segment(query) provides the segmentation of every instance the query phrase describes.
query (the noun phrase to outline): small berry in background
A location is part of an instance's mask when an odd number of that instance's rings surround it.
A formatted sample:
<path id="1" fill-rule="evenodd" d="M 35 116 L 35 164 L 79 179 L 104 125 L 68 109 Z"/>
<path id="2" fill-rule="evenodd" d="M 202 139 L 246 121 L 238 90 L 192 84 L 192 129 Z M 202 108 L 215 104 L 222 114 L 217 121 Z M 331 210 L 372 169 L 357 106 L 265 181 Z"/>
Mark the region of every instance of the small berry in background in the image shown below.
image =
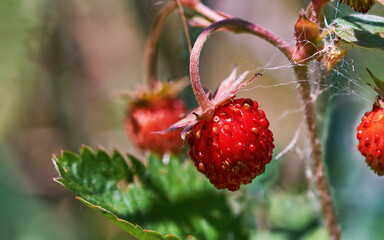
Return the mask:
<path id="1" fill-rule="evenodd" d="M 171 83 L 159 83 L 153 90 L 143 90 L 134 94 L 135 97 L 132 98 L 128 101 L 126 115 L 124 122 L 126 132 L 131 141 L 141 149 L 151 151 L 161 155 L 167 153 L 179 153 L 182 149 L 183 140 L 180 136 L 181 131 L 177 131 L 166 134 L 162 134 L 156 133 L 168 128 L 173 124 L 181 119 L 185 115 L 186 109 L 184 102 L 178 98 L 176 92 L 179 84 L 172 85 Z"/>

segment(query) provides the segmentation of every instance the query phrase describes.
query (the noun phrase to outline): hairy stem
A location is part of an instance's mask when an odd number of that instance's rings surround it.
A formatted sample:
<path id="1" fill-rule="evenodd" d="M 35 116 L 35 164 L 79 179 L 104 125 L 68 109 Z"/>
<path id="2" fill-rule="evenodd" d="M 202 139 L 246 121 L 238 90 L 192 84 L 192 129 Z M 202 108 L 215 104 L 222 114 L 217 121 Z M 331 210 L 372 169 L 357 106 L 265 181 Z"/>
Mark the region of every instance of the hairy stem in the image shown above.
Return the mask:
<path id="1" fill-rule="evenodd" d="M 302 13 L 295 25 L 296 52 L 298 53 L 295 57 L 294 69 L 296 76 L 300 83 L 299 88 L 302 102 L 304 105 L 307 129 L 309 133 L 312 157 L 312 164 L 314 172 L 315 184 L 321 207 L 324 223 L 328 230 L 331 240 L 339 240 L 341 236 L 340 230 L 335 209 L 332 202 L 332 198 L 324 166 L 321 146 L 318 135 L 315 109 L 315 105 L 311 95 L 311 87 L 309 80 L 308 66 L 305 63 L 317 49 L 301 45 L 304 42 L 310 42 L 315 46 L 321 33 L 318 29 L 323 23 L 323 8 L 330 0 L 312 0 L 311 3 L 307 9 L 307 13 L 309 16 L 309 21 L 306 14 Z"/>
<path id="2" fill-rule="evenodd" d="M 308 72 L 308 68 L 305 64 L 301 66 L 297 65 L 294 68 L 297 78 L 300 83 L 300 92 L 302 101 L 305 107 L 306 124 L 310 135 L 310 140 L 314 171 L 316 188 L 317 188 L 317 193 L 320 200 L 322 214 L 324 222 L 328 230 L 331 240 L 339 240 L 341 236 L 336 213 L 334 208 L 325 170 L 323 160 L 321 145 L 318 137 L 315 111 L 315 107 L 311 95 Z"/>
<path id="3" fill-rule="evenodd" d="M 144 57 L 144 65 L 146 77 L 148 83 L 151 88 L 153 88 L 157 81 L 157 67 L 158 45 L 159 39 L 161 32 L 164 23 L 167 18 L 177 6 L 177 2 L 171 2 L 160 11 L 151 27 L 149 34 L 148 39 L 146 43 Z"/>
<path id="4" fill-rule="evenodd" d="M 212 104 L 207 97 L 204 92 L 203 88 L 201 84 L 199 73 L 199 59 L 202 48 L 204 44 L 211 34 L 212 34 L 217 30 L 221 28 L 226 28 L 232 31 L 241 33 L 242 32 L 249 33 L 257 36 L 265 40 L 275 46 L 279 49 L 286 55 L 288 59 L 292 59 L 293 52 L 291 47 L 284 41 L 279 37 L 271 32 L 259 26 L 241 19 L 232 18 L 230 19 L 226 19 L 212 24 L 208 27 L 201 33 L 197 39 L 191 52 L 190 63 L 190 67 L 191 83 L 197 100 L 199 104 L 202 108 L 204 112 L 212 108 Z"/>
<path id="5" fill-rule="evenodd" d="M 190 60 L 190 79 L 194 94 L 198 103 L 202 109 L 203 112 L 210 111 L 208 110 L 213 109 L 213 105 L 210 101 L 206 95 L 204 90 L 202 86 L 199 74 L 199 60 L 201 51 L 204 44 L 209 37 L 209 35 L 213 33 L 213 29 L 211 32 L 208 26 L 200 35 L 199 35 L 191 51 Z"/>

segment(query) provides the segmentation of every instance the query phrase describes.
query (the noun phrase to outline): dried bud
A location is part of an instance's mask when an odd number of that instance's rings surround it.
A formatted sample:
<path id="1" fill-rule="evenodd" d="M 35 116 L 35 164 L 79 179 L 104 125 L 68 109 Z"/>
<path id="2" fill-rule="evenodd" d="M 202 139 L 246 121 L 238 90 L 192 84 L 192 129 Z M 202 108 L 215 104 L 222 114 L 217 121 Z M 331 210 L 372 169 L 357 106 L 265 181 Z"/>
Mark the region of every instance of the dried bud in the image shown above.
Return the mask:
<path id="1" fill-rule="evenodd" d="M 304 12 L 301 12 L 297 21 L 295 25 L 295 33 L 296 49 L 294 57 L 295 61 L 301 62 L 309 57 L 309 56 L 313 55 L 316 49 L 317 42 L 317 38 L 320 33 L 319 27 L 315 23 L 308 19 Z"/>
<path id="2" fill-rule="evenodd" d="M 327 73 L 331 71 L 339 62 L 344 57 L 347 52 L 345 49 L 341 48 L 339 42 L 335 42 L 330 45 L 325 47 L 324 52 L 325 52 L 323 56 L 321 61 L 327 72 Z"/>
<path id="3" fill-rule="evenodd" d="M 347 5 L 354 9 L 357 12 L 363 13 L 367 13 L 371 8 L 374 5 L 375 1 L 376 0 L 340 0 L 340 3 L 347 3 Z"/>

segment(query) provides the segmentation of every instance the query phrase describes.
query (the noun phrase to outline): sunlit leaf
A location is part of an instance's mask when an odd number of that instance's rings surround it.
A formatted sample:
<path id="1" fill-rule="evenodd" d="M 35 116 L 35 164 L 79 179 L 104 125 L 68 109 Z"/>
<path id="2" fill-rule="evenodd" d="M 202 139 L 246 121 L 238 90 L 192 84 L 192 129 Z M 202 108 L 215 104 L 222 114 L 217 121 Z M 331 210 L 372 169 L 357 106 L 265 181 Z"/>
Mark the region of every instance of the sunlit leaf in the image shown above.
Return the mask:
<path id="1" fill-rule="evenodd" d="M 335 19 L 330 25 L 329 30 L 334 31 L 339 38 L 345 42 L 363 47 L 370 48 L 376 48 L 384 50 L 384 18 L 379 16 L 369 15 L 355 14 L 350 15 Z"/>

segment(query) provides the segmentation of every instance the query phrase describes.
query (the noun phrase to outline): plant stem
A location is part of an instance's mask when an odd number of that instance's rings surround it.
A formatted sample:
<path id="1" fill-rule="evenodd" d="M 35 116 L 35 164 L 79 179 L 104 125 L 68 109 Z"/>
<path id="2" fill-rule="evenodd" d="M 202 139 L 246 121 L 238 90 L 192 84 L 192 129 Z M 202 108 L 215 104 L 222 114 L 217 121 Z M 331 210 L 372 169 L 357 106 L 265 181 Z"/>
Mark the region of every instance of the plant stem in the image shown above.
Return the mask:
<path id="1" fill-rule="evenodd" d="M 323 10 L 325 6 L 330 0 L 312 0 L 307 9 L 307 13 L 308 12 L 310 16 L 310 20 L 317 24 L 320 28 L 323 23 L 324 23 L 322 18 L 324 17 L 323 14 Z"/>
<path id="2" fill-rule="evenodd" d="M 219 14 L 208 7 L 200 2 L 195 5 L 194 5 L 192 9 L 199 13 L 208 19 L 214 22 L 217 22 L 225 19 L 228 17 L 225 17 Z"/>
<path id="3" fill-rule="evenodd" d="M 191 51 L 191 47 L 192 49 L 190 37 L 187 24 L 185 16 L 183 7 L 181 2 L 180 1 L 182 0 L 176 0 L 177 4 L 179 8 L 182 21 L 186 37 L 188 46 L 189 54 Z"/>
<path id="4" fill-rule="evenodd" d="M 144 57 L 144 72 L 146 75 L 146 79 L 150 87 L 153 88 L 157 82 L 157 67 L 158 45 L 159 39 L 161 32 L 164 23 L 167 18 L 177 6 L 177 2 L 171 2 L 160 11 L 150 29 L 148 39 L 146 43 Z"/>
<path id="5" fill-rule="evenodd" d="M 324 7 L 330 0 L 312 0 L 310 5 L 308 6 L 306 15 L 299 15 L 305 20 L 306 16 L 309 15 L 309 20 L 305 24 L 306 28 L 296 27 L 299 23 L 300 17 L 295 26 L 296 44 L 296 51 L 294 52 L 300 53 L 294 64 L 294 70 L 298 81 L 299 79 L 299 89 L 302 102 L 304 105 L 307 129 L 309 133 L 315 180 L 315 184 L 320 202 L 324 223 L 328 230 L 331 240 L 339 240 L 341 237 L 340 229 L 338 223 L 336 212 L 332 202 L 332 198 L 324 166 L 321 146 L 318 135 L 314 101 L 311 96 L 311 87 L 309 81 L 308 65 L 304 64 L 307 58 L 308 60 L 316 49 L 304 48 L 300 42 L 305 41 L 311 42 L 312 44 L 316 45 L 314 41 L 318 41 L 321 36 L 320 32 L 315 33 L 316 28 L 310 25 L 313 24 L 319 27 L 323 24 L 323 11 Z"/>
<path id="6" fill-rule="evenodd" d="M 244 32 L 252 34 L 257 36 L 267 41 L 278 48 L 286 55 L 288 59 L 292 59 L 293 52 L 291 47 L 284 41 L 279 37 L 271 32 L 259 26 L 241 19 L 233 18 L 229 19 L 226 19 L 212 24 L 208 27 L 201 33 L 197 39 L 191 52 L 190 63 L 190 67 L 191 83 L 197 100 L 199 104 L 202 108 L 204 112 L 214 107 L 207 97 L 202 87 L 199 74 L 199 59 L 202 48 L 204 44 L 211 34 L 212 34 L 217 30 L 224 27 L 231 30 L 235 32 Z"/>
<path id="7" fill-rule="evenodd" d="M 211 29 L 208 27 L 199 35 L 191 51 L 190 60 L 190 79 L 194 94 L 196 99 L 198 103 L 202 109 L 203 113 L 212 109 L 213 109 L 213 105 L 206 95 L 204 90 L 202 86 L 199 74 L 199 60 L 201 51 L 204 44 L 207 39 L 208 39 L 209 35 L 213 33 L 214 32 L 209 30 Z"/>
<path id="8" fill-rule="evenodd" d="M 331 240 L 340 240 L 341 235 L 335 210 L 332 201 L 332 199 L 324 167 L 322 153 L 321 145 L 318 137 L 315 111 L 315 107 L 311 96 L 308 72 L 308 67 L 305 65 L 296 65 L 294 68 L 296 76 L 300 83 L 300 87 L 299 89 L 302 101 L 305 107 L 306 124 L 310 135 L 310 141 L 312 153 L 315 182 L 319 199 L 320 198 L 321 210 L 326 228 L 327 227 Z"/>

